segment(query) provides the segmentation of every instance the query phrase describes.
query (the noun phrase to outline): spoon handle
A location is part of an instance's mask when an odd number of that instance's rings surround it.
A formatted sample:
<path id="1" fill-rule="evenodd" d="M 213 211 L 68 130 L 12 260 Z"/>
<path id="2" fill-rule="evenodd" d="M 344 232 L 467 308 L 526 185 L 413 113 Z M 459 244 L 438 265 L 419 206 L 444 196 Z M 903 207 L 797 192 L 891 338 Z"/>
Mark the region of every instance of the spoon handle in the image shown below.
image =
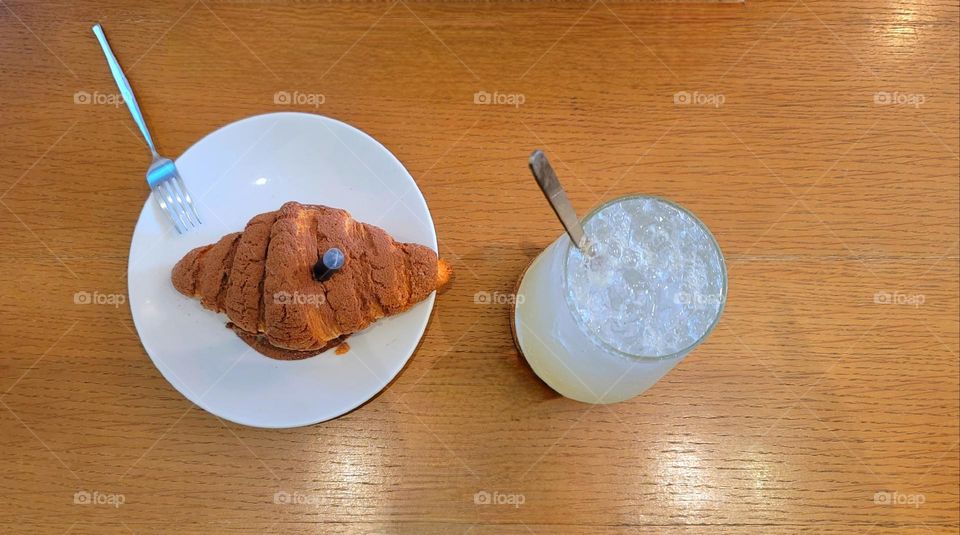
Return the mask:
<path id="1" fill-rule="evenodd" d="M 573 242 L 578 248 L 583 249 L 586 244 L 586 237 L 575 211 L 546 156 L 541 150 L 536 150 L 530 155 L 529 166 L 539 186 Z"/>

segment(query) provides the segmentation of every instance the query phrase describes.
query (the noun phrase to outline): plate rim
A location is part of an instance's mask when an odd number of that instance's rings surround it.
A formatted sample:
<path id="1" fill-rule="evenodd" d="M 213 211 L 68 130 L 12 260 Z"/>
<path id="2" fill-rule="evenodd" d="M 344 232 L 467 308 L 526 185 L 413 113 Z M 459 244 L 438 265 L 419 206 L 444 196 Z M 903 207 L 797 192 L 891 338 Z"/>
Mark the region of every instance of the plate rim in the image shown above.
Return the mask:
<path id="1" fill-rule="evenodd" d="M 421 302 L 426 304 L 427 309 L 419 327 L 419 332 L 408 354 L 399 360 L 399 364 L 386 380 L 384 384 L 371 394 L 350 407 L 335 414 L 317 419 L 293 420 L 282 422 L 262 422 L 235 415 L 228 416 L 215 411 L 203 399 L 196 399 L 191 389 L 183 385 L 172 370 L 164 370 L 167 366 L 160 358 L 153 355 L 141 335 L 141 327 L 133 310 L 133 288 L 130 283 L 131 277 L 131 256 L 137 235 L 143 224 L 153 198 L 152 191 L 145 199 L 130 239 L 127 257 L 126 278 L 131 317 L 141 346 L 154 366 L 169 385 L 189 402 L 218 418 L 249 427 L 268 429 L 285 429 L 311 426 L 338 418 L 354 411 L 377 397 L 396 380 L 421 345 L 432 316 L 437 292 L 433 292 Z M 177 162 L 204 141 L 226 130 L 246 122 L 273 116 L 306 118 L 339 125 L 371 141 L 384 152 L 403 172 L 413 185 L 427 215 L 429 233 L 433 244 L 427 244 L 440 256 L 435 223 L 427 201 L 421 188 L 404 164 L 381 142 L 363 130 L 343 121 L 321 114 L 296 111 L 262 113 L 241 118 L 223 125 L 209 132 L 194 142 L 173 160 Z"/>

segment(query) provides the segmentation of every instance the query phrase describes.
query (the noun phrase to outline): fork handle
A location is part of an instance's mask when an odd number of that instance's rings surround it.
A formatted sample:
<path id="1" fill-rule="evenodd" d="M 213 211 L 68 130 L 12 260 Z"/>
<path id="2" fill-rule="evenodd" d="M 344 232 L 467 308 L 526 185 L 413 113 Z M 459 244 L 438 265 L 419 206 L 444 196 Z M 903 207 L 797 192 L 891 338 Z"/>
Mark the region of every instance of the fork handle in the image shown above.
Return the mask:
<path id="1" fill-rule="evenodd" d="M 148 129 L 131 87 L 116 58 L 103 32 L 100 23 L 93 25 L 92 29 L 102 49 L 107 61 L 111 73 L 124 101 L 147 143 L 155 159 L 159 157 L 153 141 Z"/>

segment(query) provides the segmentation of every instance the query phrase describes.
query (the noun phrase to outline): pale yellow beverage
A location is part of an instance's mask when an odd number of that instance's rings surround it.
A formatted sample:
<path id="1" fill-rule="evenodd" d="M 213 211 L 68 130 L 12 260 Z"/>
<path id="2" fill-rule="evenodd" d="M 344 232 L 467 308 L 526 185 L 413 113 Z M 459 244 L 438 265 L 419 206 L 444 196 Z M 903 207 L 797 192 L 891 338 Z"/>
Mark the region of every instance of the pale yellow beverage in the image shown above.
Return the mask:
<path id="1" fill-rule="evenodd" d="M 720 317 L 726 299 L 727 281 L 725 265 L 719 247 L 705 225 L 690 212 L 668 200 L 646 196 L 626 196 L 607 202 L 590 213 L 582 222 L 590 244 L 581 252 L 564 233 L 532 262 L 519 285 L 514 321 L 517 344 L 533 369 L 545 382 L 564 396 L 590 403 L 612 403 L 631 398 L 648 389 L 709 335 Z"/>

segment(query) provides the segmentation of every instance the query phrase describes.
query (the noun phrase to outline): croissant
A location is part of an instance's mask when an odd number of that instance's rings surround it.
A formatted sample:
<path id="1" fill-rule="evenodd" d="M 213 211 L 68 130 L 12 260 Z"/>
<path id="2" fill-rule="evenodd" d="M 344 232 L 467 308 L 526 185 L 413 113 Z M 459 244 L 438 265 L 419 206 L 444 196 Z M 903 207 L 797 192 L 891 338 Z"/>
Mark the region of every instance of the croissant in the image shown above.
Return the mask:
<path id="1" fill-rule="evenodd" d="M 246 343 L 266 356 L 286 360 L 307 358 L 338 346 L 350 335 L 364 329 L 380 318 L 404 312 L 446 284 L 452 276 L 451 266 L 428 247 L 412 243 L 398 243 L 382 228 L 354 220 L 347 211 L 331 207 L 287 202 L 278 210 L 257 215 L 250 220 L 243 231 L 226 235 L 217 242 L 190 250 L 174 267 L 171 276 L 173 285 L 181 294 L 198 299 L 204 308 L 228 315 L 228 326 Z M 344 259 L 342 267 L 325 280 L 317 277 L 314 269 L 325 252 L 332 248 L 340 249 Z"/>

